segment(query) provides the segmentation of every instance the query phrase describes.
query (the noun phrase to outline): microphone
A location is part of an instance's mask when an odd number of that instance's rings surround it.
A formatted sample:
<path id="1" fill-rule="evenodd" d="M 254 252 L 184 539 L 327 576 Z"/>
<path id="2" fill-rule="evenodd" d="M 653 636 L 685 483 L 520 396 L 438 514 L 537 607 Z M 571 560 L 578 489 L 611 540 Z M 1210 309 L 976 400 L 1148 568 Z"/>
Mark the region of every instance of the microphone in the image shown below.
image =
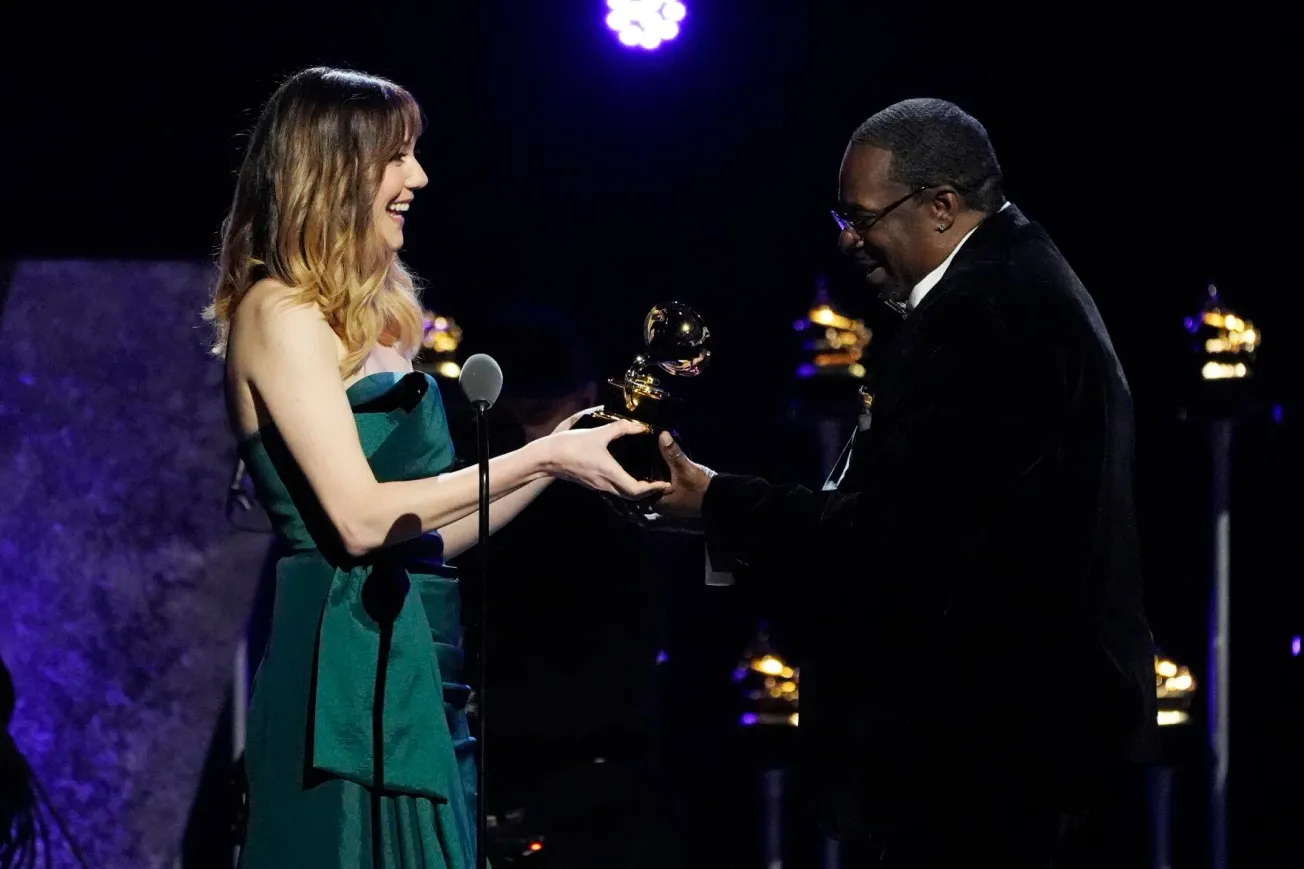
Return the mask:
<path id="1" fill-rule="evenodd" d="M 459 383 L 468 400 L 479 410 L 482 404 L 485 411 L 491 408 L 501 393 L 503 382 L 503 373 L 498 363 L 491 357 L 485 354 L 475 354 L 467 359 L 462 368 L 459 377 Z"/>
<path id="2" fill-rule="evenodd" d="M 459 384 L 475 411 L 477 431 L 477 446 L 479 469 L 479 552 L 481 580 L 479 617 L 479 682 L 477 706 L 478 719 L 477 808 L 477 869 L 488 869 L 488 804 L 486 796 L 486 696 L 487 612 L 490 598 L 489 581 L 489 453 L 487 413 L 501 393 L 503 378 L 501 367 L 493 358 L 485 354 L 475 354 L 468 358 L 461 368 Z"/>

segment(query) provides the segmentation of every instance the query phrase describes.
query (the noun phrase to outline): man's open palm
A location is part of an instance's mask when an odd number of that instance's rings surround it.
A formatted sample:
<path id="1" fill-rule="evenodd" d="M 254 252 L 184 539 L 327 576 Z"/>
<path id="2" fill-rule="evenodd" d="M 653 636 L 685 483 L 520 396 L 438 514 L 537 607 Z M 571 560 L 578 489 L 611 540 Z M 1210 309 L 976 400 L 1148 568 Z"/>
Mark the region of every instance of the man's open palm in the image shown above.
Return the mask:
<path id="1" fill-rule="evenodd" d="M 659 497 L 654 504 L 658 513 L 669 517 L 682 518 L 700 518 L 703 498 L 715 472 L 689 459 L 668 432 L 662 432 L 658 438 L 659 449 L 670 470 L 670 490 Z"/>

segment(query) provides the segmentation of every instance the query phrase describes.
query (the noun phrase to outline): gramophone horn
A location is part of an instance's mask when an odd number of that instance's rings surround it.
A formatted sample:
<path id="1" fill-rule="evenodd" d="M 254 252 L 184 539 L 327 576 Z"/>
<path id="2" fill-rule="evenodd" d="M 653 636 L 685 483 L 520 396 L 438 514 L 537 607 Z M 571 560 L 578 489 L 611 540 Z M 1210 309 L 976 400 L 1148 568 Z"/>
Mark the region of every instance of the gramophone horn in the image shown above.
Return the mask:
<path id="1" fill-rule="evenodd" d="M 698 376 L 709 362 L 711 354 L 711 333 L 700 316 L 690 306 L 674 301 L 656 305 L 650 310 L 644 321 L 644 339 L 646 347 L 646 359 L 670 374 L 678 376 Z"/>

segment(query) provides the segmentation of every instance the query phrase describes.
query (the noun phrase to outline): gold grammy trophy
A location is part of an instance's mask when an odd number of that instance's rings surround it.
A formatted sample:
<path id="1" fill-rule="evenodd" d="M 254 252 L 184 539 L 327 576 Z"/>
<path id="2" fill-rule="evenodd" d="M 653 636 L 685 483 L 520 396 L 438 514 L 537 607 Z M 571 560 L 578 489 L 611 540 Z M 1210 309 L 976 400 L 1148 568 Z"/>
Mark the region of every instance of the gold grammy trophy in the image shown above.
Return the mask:
<path id="1" fill-rule="evenodd" d="M 646 316 L 643 326 L 644 351 L 636 356 L 622 378 L 608 380 L 607 400 L 602 408 L 583 417 L 576 424 L 576 428 L 590 428 L 621 420 L 633 420 L 645 426 L 646 434 L 627 435 L 612 442 L 610 452 L 631 475 L 640 480 L 669 480 L 669 473 L 655 440 L 661 431 L 674 429 L 680 400 L 663 388 L 654 372 L 680 377 L 695 377 L 703 371 L 711 358 L 711 334 L 698 314 L 682 302 L 667 302 L 653 307 Z"/>

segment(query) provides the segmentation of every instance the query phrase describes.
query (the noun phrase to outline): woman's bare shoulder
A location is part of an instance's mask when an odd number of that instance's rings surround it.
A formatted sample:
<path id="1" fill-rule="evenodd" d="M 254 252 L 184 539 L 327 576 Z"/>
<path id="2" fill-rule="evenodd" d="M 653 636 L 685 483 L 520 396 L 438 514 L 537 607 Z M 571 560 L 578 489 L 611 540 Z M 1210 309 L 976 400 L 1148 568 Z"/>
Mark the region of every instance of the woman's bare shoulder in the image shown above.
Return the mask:
<path id="1" fill-rule="evenodd" d="M 246 291 L 233 316 L 233 327 L 242 322 L 257 328 L 288 318 L 292 320 L 316 320 L 324 323 L 324 319 L 318 306 L 301 298 L 298 290 L 272 278 L 266 278 L 257 282 Z"/>
<path id="2" fill-rule="evenodd" d="M 297 290 L 273 279 L 264 279 L 253 285 L 244 295 L 232 316 L 229 355 L 233 352 L 239 357 L 251 353 L 260 355 L 279 346 L 290 345 L 329 343 L 333 346 L 336 340 L 319 307 L 311 301 L 304 301 Z"/>
<path id="3" fill-rule="evenodd" d="M 267 424 L 266 414 L 256 397 L 264 394 L 277 383 L 287 378 L 301 380 L 320 376 L 338 385 L 339 340 L 315 304 L 303 301 L 295 289 L 275 280 L 263 280 L 251 287 L 242 298 L 232 318 L 226 360 L 228 398 L 236 426 L 242 434 Z"/>

